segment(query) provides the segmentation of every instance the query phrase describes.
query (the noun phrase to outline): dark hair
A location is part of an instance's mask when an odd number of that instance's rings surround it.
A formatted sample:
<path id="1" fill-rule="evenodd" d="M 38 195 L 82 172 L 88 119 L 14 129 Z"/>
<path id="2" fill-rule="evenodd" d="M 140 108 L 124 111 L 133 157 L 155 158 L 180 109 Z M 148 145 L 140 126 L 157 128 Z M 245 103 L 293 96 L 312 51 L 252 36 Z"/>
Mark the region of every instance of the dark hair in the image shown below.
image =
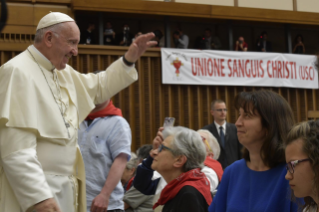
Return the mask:
<path id="1" fill-rule="evenodd" d="M 163 33 L 161 31 L 157 29 L 158 30 L 154 30 L 153 32 L 156 38 L 157 37 L 159 39 L 161 39 L 163 37 Z"/>
<path id="2" fill-rule="evenodd" d="M 284 144 L 287 146 L 292 143 L 296 140 L 298 139 L 302 139 L 304 141 L 302 151 L 307 154 L 314 173 L 314 182 L 315 182 L 313 186 L 318 196 L 319 194 L 319 156 L 318 158 L 319 152 L 319 121 L 310 120 L 312 121 L 303 122 L 298 124 L 294 126 L 288 134 Z M 313 199 L 309 196 L 303 198 L 305 203 L 302 209 L 310 207 L 315 203 Z"/>
<path id="3" fill-rule="evenodd" d="M 176 35 L 180 35 L 180 32 L 178 31 L 174 31 L 174 33 L 172 34 Z"/>
<path id="4" fill-rule="evenodd" d="M 298 42 L 298 38 L 301 37 L 301 41 L 303 42 L 304 40 L 302 35 L 300 34 L 299 34 L 295 37 L 295 41 L 293 42 L 297 43 Z"/>
<path id="5" fill-rule="evenodd" d="M 206 28 L 205 31 L 209 31 L 211 34 L 211 29 L 210 28 Z"/>
<path id="6" fill-rule="evenodd" d="M 238 111 L 241 107 L 246 113 L 254 114 L 258 113 L 261 117 L 261 124 L 267 131 L 266 137 L 260 151 L 260 155 L 262 159 L 264 164 L 270 168 L 272 168 L 281 163 L 285 162 L 285 156 L 283 146 L 282 147 L 283 142 L 286 138 L 287 134 L 294 124 L 294 119 L 292 110 L 287 101 L 283 97 L 272 91 L 268 90 L 256 90 L 258 91 L 246 92 L 242 92 L 236 96 L 235 101 L 235 107 Z M 249 153 L 247 149 L 243 147 L 243 157 L 246 161 L 250 161 Z"/>
<path id="7" fill-rule="evenodd" d="M 260 36 L 267 35 L 269 34 L 265 31 L 264 31 L 260 34 L 262 35 Z"/>
<path id="8" fill-rule="evenodd" d="M 225 105 L 225 101 L 224 101 L 220 99 L 217 99 L 211 102 L 211 109 L 212 111 L 216 103 L 224 103 Z"/>
<path id="9" fill-rule="evenodd" d="M 137 155 L 137 157 L 139 161 L 144 159 L 148 157 L 151 150 L 152 150 L 153 146 L 151 144 L 147 144 L 145 145 L 144 145 L 137 149 L 136 153 Z"/>

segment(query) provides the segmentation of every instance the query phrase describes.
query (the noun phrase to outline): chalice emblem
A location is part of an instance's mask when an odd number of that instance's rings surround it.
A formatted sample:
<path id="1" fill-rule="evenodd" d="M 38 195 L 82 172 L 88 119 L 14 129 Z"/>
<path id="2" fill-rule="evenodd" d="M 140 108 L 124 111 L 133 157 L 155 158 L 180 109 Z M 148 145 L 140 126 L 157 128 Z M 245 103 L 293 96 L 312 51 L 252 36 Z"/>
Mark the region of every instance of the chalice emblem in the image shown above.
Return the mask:
<path id="1" fill-rule="evenodd" d="M 180 72 L 179 70 L 180 68 L 183 64 L 178 58 L 178 57 L 170 64 L 174 65 L 174 66 L 176 69 L 175 73 L 177 77 L 179 76 Z"/>

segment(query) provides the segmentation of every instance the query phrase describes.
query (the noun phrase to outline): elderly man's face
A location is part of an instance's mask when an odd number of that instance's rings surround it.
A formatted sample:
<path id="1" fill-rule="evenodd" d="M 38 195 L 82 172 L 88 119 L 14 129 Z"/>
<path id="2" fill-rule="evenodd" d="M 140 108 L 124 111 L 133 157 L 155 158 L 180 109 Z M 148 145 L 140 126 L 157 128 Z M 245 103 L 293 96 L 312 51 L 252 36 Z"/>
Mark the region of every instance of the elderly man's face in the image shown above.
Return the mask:
<path id="1" fill-rule="evenodd" d="M 80 40 L 80 32 L 78 27 L 75 22 L 65 22 L 63 27 L 60 31 L 59 33 L 54 33 L 58 36 L 54 36 L 54 40 L 52 42 L 52 46 L 51 50 L 53 55 L 52 56 L 51 60 L 52 64 L 56 67 L 57 70 L 61 70 L 65 68 L 69 60 L 72 56 L 76 56 L 78 53 L 78 44 Z"/>

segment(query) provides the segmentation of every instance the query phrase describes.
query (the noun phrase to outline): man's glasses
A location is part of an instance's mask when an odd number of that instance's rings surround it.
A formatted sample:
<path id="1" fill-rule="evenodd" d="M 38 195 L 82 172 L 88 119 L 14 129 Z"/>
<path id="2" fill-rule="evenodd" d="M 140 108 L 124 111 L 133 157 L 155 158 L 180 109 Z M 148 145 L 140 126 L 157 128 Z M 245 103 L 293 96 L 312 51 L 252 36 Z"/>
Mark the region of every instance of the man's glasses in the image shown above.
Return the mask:
<path id="1" fill-rule="evenodd" d="M 227 112 L 227 109 L 215 109 L 215 111 L 221 112 L 225 111 L 223 112 Z"/>
<path id="2" fill-rule="evenodd" d="M 292 175 L 294 173 L 294 169 L 296 165 L 300 163 L 301 162 L 307 161 L 311 160 L 309 158 L 307 159 L 297 160 L 291 161 L 286 164 L 286 168 L 288 172 L 289 171 Z"/>
<path id="3" fill-rule="evenodd" d="M 162 144 L 161 144 L 158 149 L 159 154 L 163 149 L 166 149 L 170 151 L 174 154 L 174 150 L 173 150 L 170 148 Z"/>

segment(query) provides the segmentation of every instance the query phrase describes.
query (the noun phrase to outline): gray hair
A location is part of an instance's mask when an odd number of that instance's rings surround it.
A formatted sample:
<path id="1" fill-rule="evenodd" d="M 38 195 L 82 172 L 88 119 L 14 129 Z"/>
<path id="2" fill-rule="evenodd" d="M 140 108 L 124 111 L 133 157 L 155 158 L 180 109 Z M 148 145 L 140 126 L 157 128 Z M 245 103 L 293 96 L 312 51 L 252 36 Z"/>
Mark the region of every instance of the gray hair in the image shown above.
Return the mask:
<path id="1" fill-rule="evenodd" d="M 54 32 L 56 33 L 54 33 L 56 37 L 60 37 L 59 36 L 57 33 L 61 31 L 63 27 L 63 23 L 58 23 L 60 24 L 57 24 L 44 28 L 37 30 L 35 36 L 34 43 L 37 44 L 35 43 L 40 43 L 43 39 L 44 36 L 46 32 L 50 31 Z"/>
<path id="2" fill-rule="evenodd" d="M 134 174 L 135 176 L 137 165 L 138 167 L 138 159 L 135 153 L 133 152 L 131 152 L 131 157 L 129 161 L 128 161 L 126 165 L 126 169 L 130 170 L 134 168 L 135 168 L 135 170 Z"/>
<path id="3" fill-rule="evenodd" d="M 126 164 L 126 168 L 130 170 L 137 167 L 138 163 L 137 165 L 137 157 L 135 153 L 133 152 L 131 152 L 131 158 Z"/>
<path id="4" fill-rule="evenodd" d="M 175 156 L 184 155 L 186 156 L 187 160 L 183 167 L 184 171 L 188 171 L 197 168 L 201 168 L 203 167 L 203 163 L 206 157 L 206 148 L 202 141 L 202 139 L 198 133 L 193 130 L 183 127 L 177 126 L 179 127 L 168 127 L 164 128 L 163 134 L 163 138 L 165 139 L 170 136 L 173 136 L 173 139 L 171 143 L 171 147 Z"/>
<path id="5" fill-rule="evenodd" d="M 210 131 L 203 129 L 201 129 L 196 132 L 201 133 L 205 133 L 207 136 L 207 141 L 209 145 L 212 150 L 214 155 L 213 159 L 217 160 L 219 158 L 220 154 L 220 146 L 217 140 Z"/>

